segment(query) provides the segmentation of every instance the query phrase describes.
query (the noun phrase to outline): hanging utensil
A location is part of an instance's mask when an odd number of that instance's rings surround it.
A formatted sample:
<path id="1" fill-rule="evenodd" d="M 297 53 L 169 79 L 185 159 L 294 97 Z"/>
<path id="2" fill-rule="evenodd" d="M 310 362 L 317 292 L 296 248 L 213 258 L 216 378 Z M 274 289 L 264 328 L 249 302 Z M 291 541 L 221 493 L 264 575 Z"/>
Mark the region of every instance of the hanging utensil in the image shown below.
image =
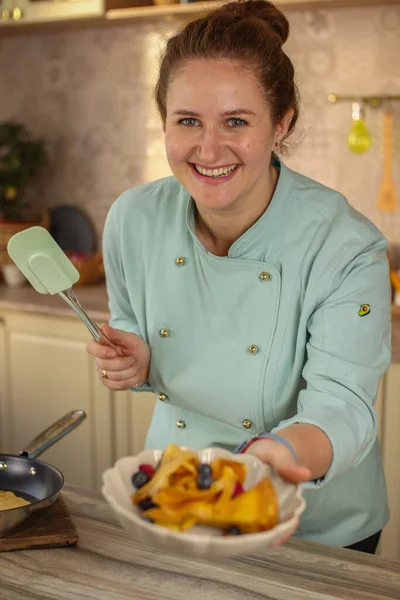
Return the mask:
<path id="1" fill-rule="evenodd" d="M 392 174 L 392 142 L 393 120 L 393 114 L 389 111 L 384 111 L 384 131 L 383 135 L 384 149 L 384 172 L 382 181 L 380 186 L 378 198 L 378 209 L 384 212 L 395 212 L 397 207 L 396 192 Z"/>
<path id="2" fill-rule="evenodd" d="M 352 104 L 352 115 L 353 123 L 347 140 L 349 148 L 355 153 L 359 154 L 365 152 L 370 148 L 371 142 L 370 135 L 366 126 L 364 118 L 364 108 L 362 104 L 357 102 Z"/>
<path id="3" fill-rule="evenodd" d="M 87 314 L 81 305 L 72 288 L 73 284 L 77 282 L 80 276 L 78 271 L 47 230 L 39 226 L 34 226 L 18 233 L 11 237 L 7 245 L 8 254 L 37 292 L 44 294 L 58 294 L 78 315 L 86 326 L 93 338 L 99 342 L 102 337 L 121 357 L 122 352 L 106 335 L 101 329 Z"/>

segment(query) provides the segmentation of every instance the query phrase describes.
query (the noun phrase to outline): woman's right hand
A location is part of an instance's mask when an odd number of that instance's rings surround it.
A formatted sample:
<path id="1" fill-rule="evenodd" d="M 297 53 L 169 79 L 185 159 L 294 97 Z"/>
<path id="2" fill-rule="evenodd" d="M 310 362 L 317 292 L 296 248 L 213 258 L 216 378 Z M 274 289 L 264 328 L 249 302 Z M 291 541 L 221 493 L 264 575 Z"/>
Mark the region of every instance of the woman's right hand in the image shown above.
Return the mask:
<path id="1" fill-rule="evenodd" d="M 104 385 L 112 390 L 125 390 L 140 386 L 147 381 L 149 372 L 151 353 L 149 345 L 140 337 L 133 333 L 127 332 L 113 328 L 106 324 L 101 326 L 101 328 L 107 336 L 119 349 L 121 356 L 111 347 L 108 345 L 106 340 L 102 336 L 100 342 L 90 340 L 87 344 L 86 349 L 88 354 L 94 356 L 96 363 L 99 376 Z"/>

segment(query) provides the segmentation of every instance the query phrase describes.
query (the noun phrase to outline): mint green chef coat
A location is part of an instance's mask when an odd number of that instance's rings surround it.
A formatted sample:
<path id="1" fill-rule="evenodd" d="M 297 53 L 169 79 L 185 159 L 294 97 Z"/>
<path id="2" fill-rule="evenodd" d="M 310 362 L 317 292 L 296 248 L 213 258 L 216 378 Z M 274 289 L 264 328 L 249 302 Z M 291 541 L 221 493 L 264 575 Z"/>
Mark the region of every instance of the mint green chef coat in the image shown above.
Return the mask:
<path id="1" fill-rule="evenodd" d="M 146 442 L 148 448 L 163 448 L 170 443 L 195 447 L 219 446 L 232 449 L 256 432 L 275 431 L 294 423 L 311 423 L 323 429 L 333 446 L 333 463 L 323 479 L 303 484 L 307 505 L 296 536 L 332 545 L 345 546 L 370 536 L 386 525 L 388 514 L 384 477 L 377 439 L 377 423 L 373 408 L 380 380 L 391 360 L 390 285 L 385 239 L 370 221 L 351 207 L 342 195 L 287 168 L 275 157 L 279 178 L 273 198 L 262 217 L 231 246 L 226 257 L 216 256 L 206 250 L 194 232 L 194 200 L 173 176 L 125 191 L 111 207 L 104 230 L 104 257 L 112 327 L 139 334 L 150 344 L 152 355 L 148 384 L 141 388 L 160 394 Z"/>

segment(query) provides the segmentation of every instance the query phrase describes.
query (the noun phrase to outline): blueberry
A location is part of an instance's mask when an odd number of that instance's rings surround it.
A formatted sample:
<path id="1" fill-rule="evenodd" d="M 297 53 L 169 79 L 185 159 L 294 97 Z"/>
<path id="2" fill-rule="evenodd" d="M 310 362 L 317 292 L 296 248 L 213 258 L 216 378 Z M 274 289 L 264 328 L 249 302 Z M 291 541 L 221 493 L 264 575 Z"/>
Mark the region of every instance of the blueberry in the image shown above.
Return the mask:
<path id="1" fill-rule="evenodd" d="M 211 475 L 207 473 L 203 474 L 199 474 L 197 481 L 197 484 L 198 488 L 204 490 L 209 489 L 213 482 L 213 479 Z"/>
<path id="2" fill-rule="evenodd" d="M 212 473 L 212 469 L 210 465 L 206 463 L 202 463 L 198 465 L 197 470 L 198 474 L 197 485 L 199 489 L 209 489 L 213 481 Z"/>
<path id="3" fill-rule="evenodd" d="M 138 504 L 139 508 L 143 511 L 148 510 L 157 506 L 152 500 L 150 497 L 146 497 Z"/>
<path id="4" fill-rule="evenodd" d="M 199 475 L 212 475 L 212 469 L 210 465 L 206 463 L 202 463 L 198 465 L 197 470 Z"/>
<path id="5" fill-rule="evenodd" d="M 241 531 L 239 527 L 237 526 L 232 526 L 226 530 L 226 534 L 229 535 L 241 535 Z"/>
<path id="6" fill-rule="evenodd" d="M 148 474 L 143 471 L 138 470 L 134 475 L 133 475 L 131 480 L 133 485 L 138 489 L 140 488 L 148 482 L 150 478 Z"/>

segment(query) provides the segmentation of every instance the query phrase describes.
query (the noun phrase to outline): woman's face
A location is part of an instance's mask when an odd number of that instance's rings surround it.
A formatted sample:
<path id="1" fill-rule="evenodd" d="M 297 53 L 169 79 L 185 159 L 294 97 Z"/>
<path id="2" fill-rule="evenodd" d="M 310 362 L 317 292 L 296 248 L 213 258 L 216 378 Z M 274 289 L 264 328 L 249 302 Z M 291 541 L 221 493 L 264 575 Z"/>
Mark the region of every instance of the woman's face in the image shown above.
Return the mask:
<path id="1" fill-rule="evenodd" d="M 164 126 L 167 158 L 173 173 L 194 199 L 198 207 L 207 210 L 234 211 L 250 202 L 256 202 L 271 189 L 271 153 L 277 140 L 285 134 L 284 124 L 274 128 L 271 122 L 269 109 L 253 75 L 245 71 L 242 65 L 225 60 L 192 59 L 171 80 L 167 101 L 167 118 Z"/>

